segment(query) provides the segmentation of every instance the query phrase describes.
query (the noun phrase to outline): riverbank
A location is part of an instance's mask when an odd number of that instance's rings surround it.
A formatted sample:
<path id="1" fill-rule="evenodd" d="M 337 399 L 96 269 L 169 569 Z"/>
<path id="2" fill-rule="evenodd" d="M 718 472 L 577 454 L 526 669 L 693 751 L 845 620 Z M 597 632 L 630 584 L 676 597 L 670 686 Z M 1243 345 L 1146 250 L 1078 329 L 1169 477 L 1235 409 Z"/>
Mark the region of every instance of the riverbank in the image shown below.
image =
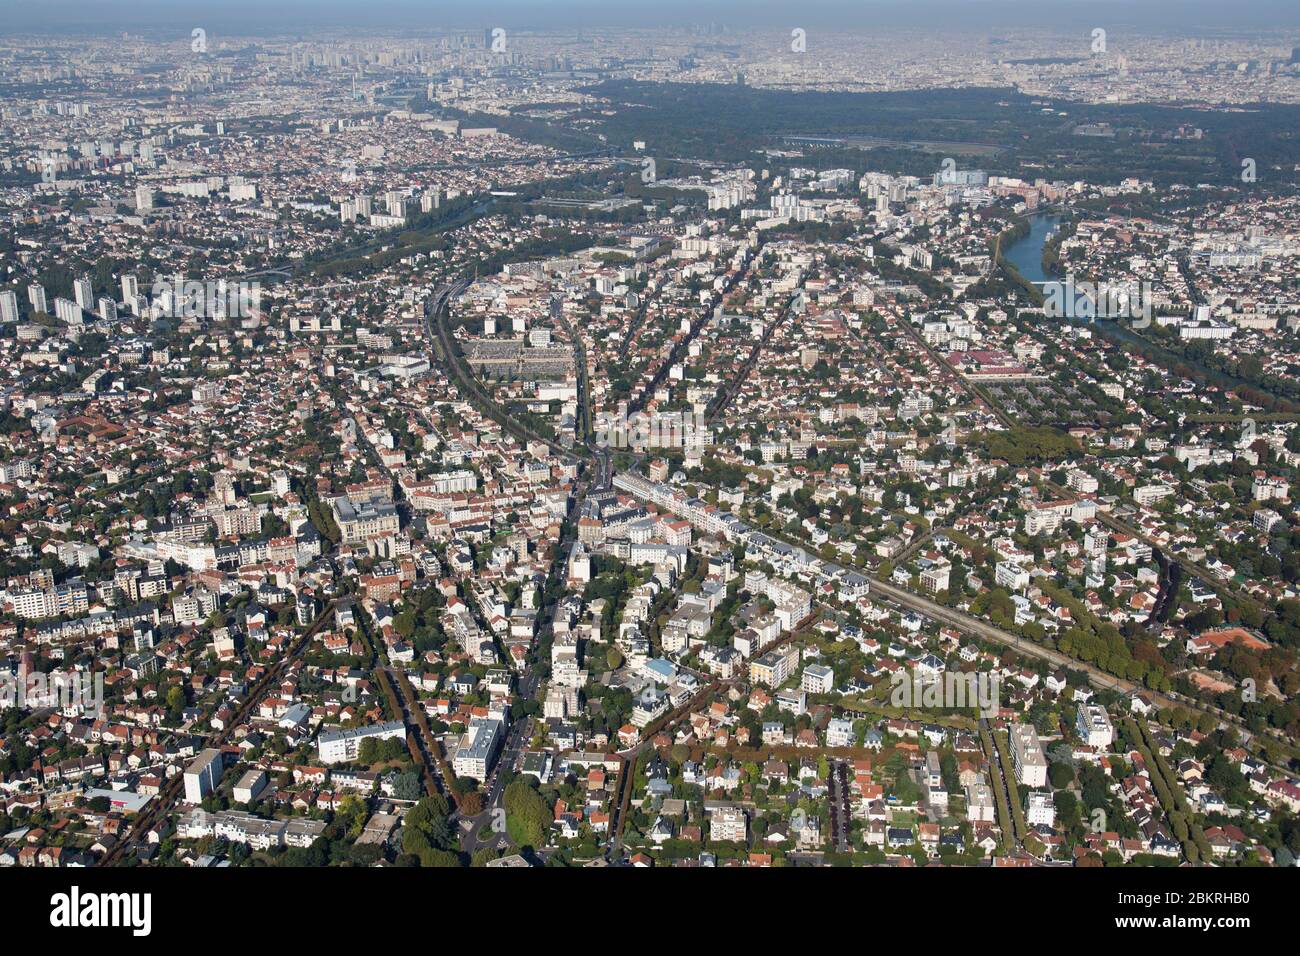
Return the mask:
<path id="1" fill-rule="evenodd" d="M 1172 349 L 1120 322 L 1100 321 L 1094 324 L 1097 333 L 1118 344 L 1125 344 L 1148 360 L 1156 362 L 1185 377 L 1227 391 L 1233 391 L 1251 404 L 1258 405 L 1269 411 L 1284 413 L 1300 411 L 1300 404 L 1266 390 L 1258 384 L 1219 369 L 1212 368 Z M 1061 225 L 1063 217 L 1055 213 L 1043 211 L 1034 213 L 1021 221 L 1028 223 L 1028 231 L 1023 230 L 1000 249 L 999 262 L 1011 280 L 1035 291 L 1034 302 L 1040 302 L 1043 295 L 1037 283 L 1056 281 L 1059 277 L 1049 274 L 1043 263 L 1045 248 Z M 1014 232 L 1008 229 L 1004 236 Z"/>

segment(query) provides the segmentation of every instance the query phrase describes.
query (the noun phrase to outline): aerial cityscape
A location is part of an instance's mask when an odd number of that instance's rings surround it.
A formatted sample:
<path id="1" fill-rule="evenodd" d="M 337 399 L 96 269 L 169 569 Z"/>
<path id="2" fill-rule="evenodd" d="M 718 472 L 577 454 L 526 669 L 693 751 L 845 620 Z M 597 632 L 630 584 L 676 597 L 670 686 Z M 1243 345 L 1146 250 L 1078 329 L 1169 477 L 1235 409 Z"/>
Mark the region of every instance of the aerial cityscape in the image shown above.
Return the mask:
<path id="1" fill-rule="evenodd" d="M 1035 19 L 1031 4 L 990 4 L 989 18 L 931 16 L 892 2 L 834 27 L 811 4 L 669 6 L 628 15 L 448 5 L 438 17 L 400 3 L 282 18 L 178 2 L 156 17 L 26 8 L 0 29 L 0 868 L 1157 868 L 1230 870 L 1300 866 L 1300 15 L 1139 16 L 1133 4 L 1071 3 L 1068 17 Z"/>

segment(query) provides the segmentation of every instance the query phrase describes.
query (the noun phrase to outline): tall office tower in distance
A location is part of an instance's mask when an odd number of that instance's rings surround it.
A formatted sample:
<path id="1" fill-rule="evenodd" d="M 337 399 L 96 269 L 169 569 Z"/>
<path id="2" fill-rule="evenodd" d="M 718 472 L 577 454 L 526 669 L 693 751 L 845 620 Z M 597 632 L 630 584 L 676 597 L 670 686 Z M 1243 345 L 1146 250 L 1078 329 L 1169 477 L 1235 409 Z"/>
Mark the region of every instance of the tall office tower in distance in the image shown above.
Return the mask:
<path id="1" fill-rule="evenodd" d="M 36 284 L 28 285 L 28 296 L 29 302 L 34 312 L 48 313 L 48 306 L 45 289 L 40 285 Z"/>
<path id="2" fill-rule="evenodd" d="M 0 292 L 0 323 L 17 323 L 19 316 L 17 298 L 16 294 L 12 291 Z"/>

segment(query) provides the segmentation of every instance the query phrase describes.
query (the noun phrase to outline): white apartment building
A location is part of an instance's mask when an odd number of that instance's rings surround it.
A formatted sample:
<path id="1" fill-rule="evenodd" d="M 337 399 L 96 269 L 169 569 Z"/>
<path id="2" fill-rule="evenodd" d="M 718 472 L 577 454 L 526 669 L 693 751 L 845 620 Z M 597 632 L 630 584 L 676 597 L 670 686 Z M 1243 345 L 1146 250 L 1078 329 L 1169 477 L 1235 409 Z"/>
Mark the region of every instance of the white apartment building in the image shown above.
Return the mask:
<path id="1" fill-rule="evenodd" d="M 1054 826 L 1055 812 L 1051 794 L 1043 792 L 1031 792 L 1028 796 L 1028 801 L 1026 811 L 1026 822 L 1031 826 L 1045 825 L 1049 827 Z"/>
<path id="2" fill-rule="evenodd" d="M 810 694 L 826 694 L 832 691 L 834 683 L 834 673 L 831 667 L 819 664 L 810 664 L 803 669 L 801 680 L 801 689 Z"/>
<path id="3" fill-rule="evenodd" d="M 1020 565 L 1013 561 L 1000 561 L 995 568 L 995 584 L 1013 591 L 1023 590 L 1028 587 L 1030 582 L 1030 576 L 1027 570 Z"/>
<path id="4" fill-rule="evenodd" d="M 196 804 L 215 789 L 221 778 L 223 767 L 223 755 L 219 749 L 211 748 L 202 751 L 185 770 L 183 778 L 186 802 Z"/>
<path id="5" fill-rule="evenodd" d="M 710 841 L 722 841 L 741 842 L 747 840 L 747 818 L 745 812 L 737 807 L 721 807 L 713 811 L 710 820 Z"/>
<path id="6" fill-rule="evenodd" d="M 399 720 L 364 727 L 334 730 L 321 733 L 317 741 L 321 763 L 330 764 L 352 761 L 357 758 L 361 741 L 371 738 L 379 740 L 398 738 L 405 739 L 405 724 Z"/>
<path id="7" fill-rule="evenodd" d="M 1088 494 L 1097 493 L 1099 486 L 1099 481 L 1081 469 L 1071 469 L 1067 474 L 1067 484 L 1072 490 L 1082 494 Z"/>
<path id="8" fill-rule="evenodd" d="M 1289 493 L 1289 483 L 1281 478 L 1267 476 L 1262 472 L 1256 472 L 1253 477 L 1252 492 L 1253 499 L 1258 502 L 1273 500 L 1287 500 Z"/>
<path id="9" fill-rule="evenodd" d="M 1096 516 L 1096 505 L 1094 501 L 1086 499 L 1077 501 L 1067 500 L 1040 503 L 1032 506 L 1027 510 L 1024 520 L 1024 529 L 1027 534 L 1034 535 L 1057 532 L 1067 520 L 1082 523 L 1090 520 Z"/>
<path id="10" fill-rule="evenodd" d="M 853 721 L 845 718 L 833 718 L 827 723 L 826 734 L 827 747 L 843 747 L 854 746 L 855 736 L 853 725 Z"/>
<path id="11" fill-rule="evenodd" d="M 76 303 L 62 297 L 55 297 L 55 315 L 62 322 L 69 325 L 81 325 L 83 321 L 83 309 Z"/>
<path id="12" fill-rule="evenodd" d="M 940 562 L 922 570 L 920 576 L 922 587 L 930 593 L 937 593 L 948 589 L 950 584 L 951 566 L 945 562 Z"/>
<path id="13" fill-rule="evenodd" d="M 1090 746 L 1100 748 L 1110 748 L 1114 738 L 1113 726 L 1103 707 L 1093 704 L 1079 706 L 1077 713 L 1076 730 L 1081 740 Z"/>
<path id="14" fill-rule="evenodd" d="M 967 819 L 971 822 L 996 822 L 996 811 L 995 800 L 991 787 L 986 783 L 980 782 L 966 786 L 967 810 Z"/>
<path id="15" fill-rule="evenodd" d="M 93 285 L 89 279 L 84 278 L 74 281 L 74 297 L 77 305 L 84 311 L 92 311 L 94 306 L 94 300 Z"/>
<path id="16" fill-rule="evenodd" d="M 491 718 L 474 718 L 460 743 L 453 761 L 453 769 L 458 777 L 466 777 L 481 781 L 486 779 L 503 737 L 503 721 Z"/>
<path id="17" fill-rule="evenodd" d="M 1155 483 L 1133 489 L 1133 495 L 1134 501 L 1141 506 L 1148 506 L 1173 494 L 1174 490 L 1171 486 L 1161 483 Z"/>
<path id="18" fill-rule="evenodd" d="M 10 592 L 8 596 L 13 605 L 15 615 L 22 618 L 35 619 L 74 614 L 83 614 L 89 612 L 89 593 L 84 583 L 69 583 L 49 589 L 33 588 Z"/>
<path id="19" fill-rule="evenodd" d="M 266 772 L 255 768 L 244 773 L 234 787 L 231 793 L 236 803 L 250 803 L 255 800 L 265 787 L 268 780 Z"/>
<path id="20" fill-rule="evenodd" d="M 1010 727 L 1010 739 L 1014 769 L 1017 781 L 1020 785 L 1037 788 L 1045 786 L 1047 782 L 1047 761 L 1036 730 L 1032 725 L 1017 723 Z"/>
<path id="21" fill-rule="evenodd" d="M 797 647 L 788 646 L 784 648 L 766 653 L 750 662 L 750 678 L 752 682 L 774 688 L 780 686 L 791 676 L 799 658 L 799 651 Z"/>

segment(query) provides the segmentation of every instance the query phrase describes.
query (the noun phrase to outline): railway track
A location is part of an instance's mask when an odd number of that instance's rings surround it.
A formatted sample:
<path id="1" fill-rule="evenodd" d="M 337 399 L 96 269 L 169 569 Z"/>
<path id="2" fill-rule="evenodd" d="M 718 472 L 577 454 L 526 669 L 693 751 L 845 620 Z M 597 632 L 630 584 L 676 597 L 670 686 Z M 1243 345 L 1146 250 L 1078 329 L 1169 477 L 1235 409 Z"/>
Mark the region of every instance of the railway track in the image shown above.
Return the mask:
<path id="1" fill-rule="evenodd" d="M 204 739 L 204 749 L 220 748 L 230 739 L 234 728 L 244 723 L 265 698 L 272 686 L 278 684 L 288 667 L 301 656 L 314 638 L 333 616 L 336 602 L 332 600 L 287 654 L 270 667 L 254 686 L 252 690 L 224 728 L 209 735 Z M 134 847 L 147 832 L 170 815 L 183 789 L 183 773 L 175 775 L 166 783 L 156 799 L 138 816 L 127 837 L 115 844 L 97 865 L 112 866 L 123 862 L 129 850 Z"/>
<path id="2" fill-rule="evenodd" d="M 744 364 L 706 415 L 706 421 L 711 424 L 725 411 L 738 395 L 744 383 L 757 364 L 763 350 L 775 333 L 794 314 L 795 304 L 801 300 L 800 291 L 791 297 L 781 315 L 768 324 L 759 341 L 754 344 L 749 355 Z"/>
<path id="3" fill-rule="evenodd" d="M 527 428 L 510 416 L 486 391 L 466 368 L 456 352 L 454 338 L 447 322 L 451 299 L 469 285 L 469 280 L 462 276 L 439 291 L 425 306 L 425 326 L 428 337 L 431 364 L 436 364 L 438 350 L 444 355 L 446 367 L 467 399 L 484 415 L 497 423 L 506 431 L 525 441 L 543 442 L 556 456 L 572 461 L 584 461 L 584 456 L 563 447 L 551 439 Z M 576 446 L 586 452 L 586 446 Z"/>
<path id="4" fill-rule="evenodd" d="M 662 362 L 649 383 L 642 390 L 628 405 L 628 415 L 643 412 L 655 391 L 702 330 L 709 324 L 729 293 L 737 286 L 743 277 L 747 276 L 760 248 L 756 247 L 749 252 L 741 266 L 725 283 L 715 296 L 711 297 L 703 313 L 691 324 L 690 331 L 675 343 L 669 354 Z"/>

